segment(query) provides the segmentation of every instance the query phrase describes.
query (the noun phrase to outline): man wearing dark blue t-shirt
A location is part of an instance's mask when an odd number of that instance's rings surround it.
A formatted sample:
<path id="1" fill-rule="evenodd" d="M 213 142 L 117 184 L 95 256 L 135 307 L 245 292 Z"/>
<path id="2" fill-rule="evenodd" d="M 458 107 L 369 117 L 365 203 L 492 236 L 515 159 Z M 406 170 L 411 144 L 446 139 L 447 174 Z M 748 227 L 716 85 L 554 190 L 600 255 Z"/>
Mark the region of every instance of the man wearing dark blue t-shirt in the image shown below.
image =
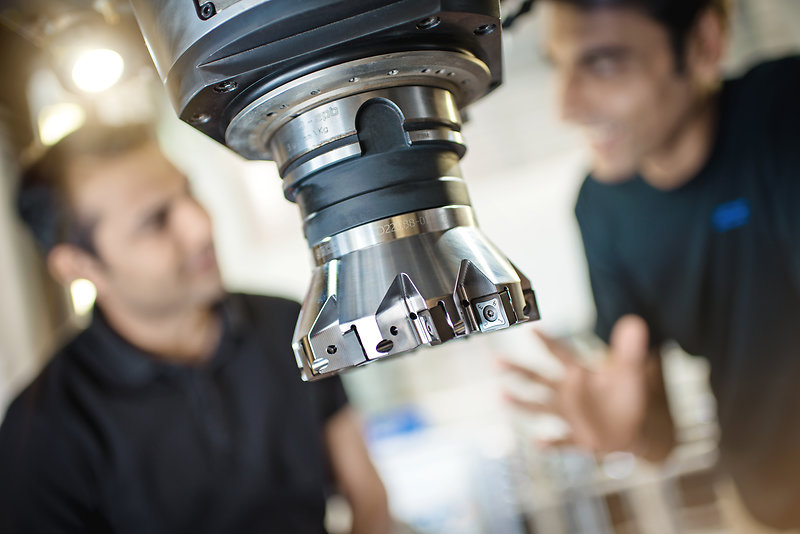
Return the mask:
<path id="1" fill-rule="evenodd" d="M 325 498 L 328 491 L 341 491 L 353 509 L 353 533 L 387 532 L 389 525 L 386 497 L 338 378 L 310 384 L 301 382 L 289 344 L 300 305 L 284 299 L 225 294 L 216 261 L 209 217 L 190 193 L 186 178 L 162 155 L 148 128 L 89 126 L 63 139 L 25 174 L 20 195 L 20 211 L 42 247 L 51 273 L 62 283 L 88 278 L 97 287 L 97 304 L 90 326 L 61 348 L 39 376 L 11 405 L 0 428 L 0 530 L 4 533 L 88 532 L 143 533 L 228 533 L 237 532 L 324 533 Z"/>
<path id="2" fill-rule="evenodd" d="M 627 450 L 653 460 L 663 459 L 674 446 L 674 430 L 666 399 L 657 347 L 665 340 L 676 340 L 686 352 L 708 358 L 721 431 L 721 470 L 731 481 L 749 513 L 760 523 L 776 528 L 800 528 L 800 193 L 800 57 L 767 62 L 734 80 L 721 83 L 719 67 L 726 41 L 726 4 L 720 0 L 547 0 L 547 48 L 559 76 L 563 118 L 584 130 L 593 156 L 592 171 L 581 188 L 575 209 L 583 239 L 597 311 L 596 333 L 609 345 L 609 356 L 597 370 L 585 369 L 565 345 L 541 336 L 565 367 L 564 377 L 556 381 L 527 372 L 529 377 L 554 389 L 550 401 L 527 407 L 562 415 L 573 431 L 562 441 L 596 451 Z"/>

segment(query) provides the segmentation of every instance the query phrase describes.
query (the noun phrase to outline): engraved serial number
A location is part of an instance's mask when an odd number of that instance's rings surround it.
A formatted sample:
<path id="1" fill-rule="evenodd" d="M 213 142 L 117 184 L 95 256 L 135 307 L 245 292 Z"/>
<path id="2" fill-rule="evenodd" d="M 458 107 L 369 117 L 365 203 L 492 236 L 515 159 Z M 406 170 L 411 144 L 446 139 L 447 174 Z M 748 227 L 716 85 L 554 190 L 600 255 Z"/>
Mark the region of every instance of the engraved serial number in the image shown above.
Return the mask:
<path id="1" fill-rule="evenodd" d="M 419 226 L 423 226 L 426 224 L 426 220 L 424 216 L 413 218 L 408 218 L 398 222 L 391 222 L 380 226 L 377 232 L 379 236 L 383 235 L 396 233 L 399 230 L 408 230 Z"/>

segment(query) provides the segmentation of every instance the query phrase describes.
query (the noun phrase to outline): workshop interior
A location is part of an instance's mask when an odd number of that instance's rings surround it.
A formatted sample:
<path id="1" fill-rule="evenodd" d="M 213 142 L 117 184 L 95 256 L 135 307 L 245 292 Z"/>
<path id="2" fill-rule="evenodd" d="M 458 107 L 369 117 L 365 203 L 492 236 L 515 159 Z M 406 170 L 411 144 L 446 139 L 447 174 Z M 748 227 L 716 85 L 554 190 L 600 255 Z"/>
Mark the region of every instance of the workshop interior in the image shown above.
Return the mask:
<path id="1" fill-rule="evenodd" d="M 665 356 L 665 375 L 678 430 L 679 445 L 664 466 L 653 466 L 625 452 L 594 456 L 570 450 L 540 450 L 534 442 L 564 435 L 564 423 L 553 416 L 521 414 L 503 401 L 501 390 L 517 385 L 495 365 L 495 356 L 552 366 L 542 347 L 533 341 L 533 326 L 593 351 L 593 301 L 573 205 L 590 160 L 577 134 L 559 121 L 552 68 L 542 47 L 542 20 L 538 9 L 525 0 L 437 2 L 413 1 L 145 0 L 7 0 L 0 4 L 0 61 L 4 74 L 0 97 L 0 270 L 4 301 L 0 309 L 0 405 L 1 411 L 41 368 L 58 342 L 90 318 L 95 292 L 88 280 L 76 280 L 67 291 L 49 280 L 32 241 L 16 218 L 14 197 L 22 165 L 91 119 L 110 124 L 152 121 L 165 152 L 190 179 L 196 195 L 212 215 L 219 263 L 228 290 L 284 296 L 303 303 L 292 345 L 299 376 L 310 382 L 340 373 L 352 403 L 361 411 L 369 450 L 387 489 L 393 517 L 410 532 L 459 534 L 726 533 L 713 490 L 717 427 L 706 362 L 671 347 Z M 725 70 L 733 76 L 761 59 L 800 51 L 800 5 L 793 0 L 737 0 Z M 332 533 L 347 531 L 347 506 L 333 498 L 328 505 L 327 527 Z"/>

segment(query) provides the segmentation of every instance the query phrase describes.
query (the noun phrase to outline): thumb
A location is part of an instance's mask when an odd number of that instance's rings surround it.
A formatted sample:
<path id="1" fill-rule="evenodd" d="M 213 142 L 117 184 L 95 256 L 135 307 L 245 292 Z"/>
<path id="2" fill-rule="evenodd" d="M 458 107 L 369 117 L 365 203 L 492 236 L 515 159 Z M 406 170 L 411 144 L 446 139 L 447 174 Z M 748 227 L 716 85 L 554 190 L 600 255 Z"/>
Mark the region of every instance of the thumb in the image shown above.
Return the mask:
<path id="1" fill-rule="evenodd" d="M 610 345 L 611 355 L 617 362 L 636 366 L 643 365 L 646 360 L 649 350 L 649 330 L 646 322 L 640 316 L 628 314 L 622 317 L 615 323 L 610 336 Z"/>

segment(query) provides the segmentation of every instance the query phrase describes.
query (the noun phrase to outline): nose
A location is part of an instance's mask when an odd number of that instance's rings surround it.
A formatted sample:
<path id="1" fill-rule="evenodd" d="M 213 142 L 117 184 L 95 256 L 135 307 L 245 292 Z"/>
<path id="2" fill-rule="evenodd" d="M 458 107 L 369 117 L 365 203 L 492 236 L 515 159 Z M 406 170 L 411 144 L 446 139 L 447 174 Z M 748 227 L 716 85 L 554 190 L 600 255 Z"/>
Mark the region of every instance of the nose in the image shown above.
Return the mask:
<path id="1" fill-rule="evenodd" d="M 579 122 L 582 108 L 581 85 L 578 75 L 573 72 L 561 72 L 559 79 L 559 116 L 562 121 L 570 123 L 575 123 Z"/>
<path id="2" fill-rule="evenodd" d="M 185 248 L 189 251 L 196 251 L 212 244 L 213 240 L 213 230 L 210 216 L 203 206 L 200 205 L 195 198 L 191 196 L 186 196 L 180 203 L 177 215 L 175 218 L 176 229 L 181 237 Z"/>

